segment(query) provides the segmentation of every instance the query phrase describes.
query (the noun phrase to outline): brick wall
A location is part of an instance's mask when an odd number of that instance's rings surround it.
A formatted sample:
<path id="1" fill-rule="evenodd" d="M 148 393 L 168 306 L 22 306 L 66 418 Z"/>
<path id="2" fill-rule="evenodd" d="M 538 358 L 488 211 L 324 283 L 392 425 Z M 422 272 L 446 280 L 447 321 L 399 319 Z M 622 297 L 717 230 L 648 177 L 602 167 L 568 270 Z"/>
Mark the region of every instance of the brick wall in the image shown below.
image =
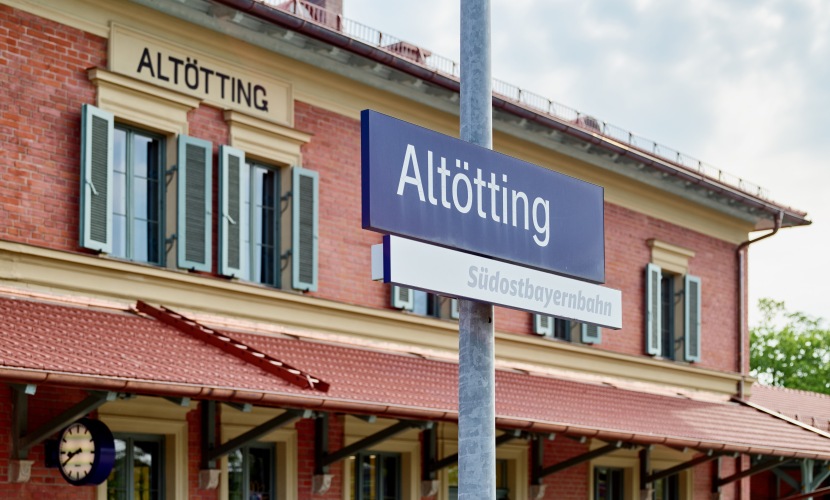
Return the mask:
<path id="1" fill-rule="evenodd" d="M 332 477 L 331 486 L 327 493 L 320 495 L 312 495 L 312 484 L 315 467 L 315 421 L 311 419 L 302 419 L 295 424 L 298 436 L 298 500 L 310 500 L 313 496 L 314 500 L 340 500 L 342 496 L 344 465 L 349 460 L 342 460 L 330 466 L 328 472 Z M 340 414 L 329 414 L 329 451 L 333 452 L 340 449 L 344 446 L 344 416 Z"/>
<path id="2" fill-rule="evenodd" d="M 81 103 L 96 101 L 94 88 L 88 80 L 85 70 L 90 67 L 106 65 L 106 40 L 0 4 L 0 78 L 4 83 L 0 87 L 0 141 L 3 151 L 0 162 L 0 239 L 74 251 L 78 250 L 80 115 Z"/>
<path id="3" fill-rule="evenodd" d="M 590 466 L 587 461 L 543 478 L 543 483 L 545 487 L 544 500 L 581 500 L 589 497 L 589 482 Z M 544 457 L 543 468 L 573 458 L 589 451 L 589 446 L 562 436 L 557 436 L 554 441 L 544 441 Z M 530 471 L 532 471 L 534 457 L 530 456 Z"/>
<path id="4" fill-rule="evenodd" d="M 602 343 L 595 348 L 637 355 L 644 354 L 644 270 L 652 255 L 646 241 L 653 238 L 693 250 L 695 254 L 690 263 L 690 273 L 702 278 L 702 354 L 700 366 L 726 371 L 737 370 L 737 321 L 735 313 L 737 302 L 736 262 L 733 245 L 613 204 L 605 204 L 607 286 L 621 290 L 623 298 L 623 329 L 619 331 L 604 329 Z M 320 279 L 318 296 L 338 301 L 384 308 L 389 308 L 389 287 L 369 280 L 370 262 L 369 247 L 381 241 L 380 235 L 360 228 L 360 122 L 299 102 L 295 106 L 296 128 L 313 134 L 313 140 L 303 150 L 304 166 L 320 172 Z M 496 329 L 523 334 L 532 334 L 532 316 L 526 313 L 497 307 L 496 314 Z"/>
<path id="5" fill-rule="evenodd" d="M 697 466 L 693 470 L 695 498 L 704 498 L 707 494 L 711 495 L 712 481 L 717 466 L 717 459 L 708 463 Z M 748 477 L 742 480 L 733 482 L 722 487 L 720 493 L 720 500 L 750 500 L 750 481 Z M 725 457 L 720 460 L 719 477 L 726 478 L 736 473 L 740 466 L 740 470 L 745 470 L 749 469 L 750 465 L 748 457 L 742 455 L 738 458 Z"/>
<path id="6" fill-rule="evenodd" d="M 28 499 L 37 500 L 48 498 L 75 500 L 91 500 L 95 498 L 96 489 L 87 487 L 72 487 L 64 480 L 57 468 L 45 468 L 44 443 L 38 444 L 29 450 L 27 460 L 33 460 L 30 480 L 25 483 L 9 483 L 9 461 L 11 457 L 11 435 L 13 407 L 12 390 L 8 385 L 0 385 L 0 429 L 4 430 L 0 435 L 0 498 L 9 499 Z M 28 407 L 27 432 L 34 431 L 72 405 L 82 400 L 87 395 L 81 390 L 60 390 L 48 387 L 39 386 L 35 395 L 28 397 Z"/>
<path id="7" fill-rule="evenodd" d="M 202 447 L 203 433 L 201 412 L 205 404 L 204 402 L 200 402 L 197 407 L 187 413 L 186 417 L 188 428 L 188 498 L 192 500 L 215 500 L 219 498 L 219 488 L 211 490 L 199 489 L 199 475 L 201 468 L 202 458 L 204 451 Z M 222 405 L 216 404 L 216 432 L 215 441 L 218 447 L 221 443 L 220 434 Z M 217 460 L 216 466 L 218 469 L 219 465 Z M 220 481 L 226 479 L 224 476 Z"/>
<path id="8" fill-rule="evenodd" d="M 647 245 L 647 239 L 656 239 L 694 251 L 695 255 L 689 262 L 689 273 L 700 277 L 702 294 L 701 359 L 699 366 L 726 371 L 737 371 L 737 264 L 734 245 L 612 204 L 606 204 L 606 256 L 607 286 L 622 290 L 623 310 L 623 329 L 618 331 L 604 330 L 602 343 L 598 348 L 639 355 L 644 353 L 644 321 L 645 265 L 650 261 L 651 250 Z"/>

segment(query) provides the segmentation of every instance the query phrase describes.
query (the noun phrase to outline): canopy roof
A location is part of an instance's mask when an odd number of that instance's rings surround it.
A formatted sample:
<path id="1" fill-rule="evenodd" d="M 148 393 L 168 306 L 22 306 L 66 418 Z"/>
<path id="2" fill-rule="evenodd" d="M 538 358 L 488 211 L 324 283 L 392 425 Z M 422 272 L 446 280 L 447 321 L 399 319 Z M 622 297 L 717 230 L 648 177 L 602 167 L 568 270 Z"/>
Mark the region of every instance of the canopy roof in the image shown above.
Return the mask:
<path id="1" fill-rule="evenodd" d="M 141 394 L 241 402 L 289 408 L 301 408 L 412 419 L 457 422 L 457 363 L 288 335 L 265 335 L 242 332 L 218 332 L 246 350 L 255 351 L 326 383 L 310 388 L 290 381 L 214 345 L 138 311 L 96 309 L 13 296 L 0 296 L 0 381 L 51 385 Z M 523 372 L 496 370 L 496 424 L 499 428 L 592 437 L 604 440 L 778 456 L 830 459 L 830 440 L 824 432 L 777 417 L 764 409 L 738 402 L 714 402 L 635 391 L 602 384 L 583 383 Z"/>

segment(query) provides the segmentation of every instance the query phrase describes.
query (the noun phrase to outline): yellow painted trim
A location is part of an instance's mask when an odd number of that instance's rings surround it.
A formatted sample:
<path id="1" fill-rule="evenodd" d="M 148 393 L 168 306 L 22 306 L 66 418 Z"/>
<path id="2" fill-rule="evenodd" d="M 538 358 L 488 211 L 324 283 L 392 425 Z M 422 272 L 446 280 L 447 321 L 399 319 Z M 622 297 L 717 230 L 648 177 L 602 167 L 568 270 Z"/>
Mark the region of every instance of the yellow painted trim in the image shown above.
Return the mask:
<path id="1" fill-rule="evenodd" d="M 311 140 L 311 135 L 292 129 L 274 124 L 245 114 L 233 111 L 226 111 L 224 115 L 229 127 L 229 145 L 245 151 L 246 157 L 250 157 L 261 161 L 281 163 L 285 165 L 302 165 L 301 147 Z"/>
<path id="2" fill-rule="evenodd" d="M 260 442 L 272 443 L 276 445 L 276 468 L 275 472 L 276 484 L 276 497 L 280 499 L 293 500 L 298 499 L 298 440 L 296 428 L 293 424 L 274 430 L 260 438 Z M 269 408 L 255 407 L 248 413 L 238 411 L 228 407 L 221 407 L 221 442 L 224 443 L 281 414 L 283 411 Z M 221 476 L 219 491 L 219 498 L 224 500 L 228 498 L 228 460 L 226 456 L 221 458 L 220 463 Z"/>
<path id="3" fill-rule="evenodd" d="M 421 355 L 428 358 L 457 360 L 457 322 L 434 319 L 397 311 L 350 305 L 263 286 L 97 256 L 63 252 L 0 240 L 0 286 L 119 302 L 128 308 L 138 300 L 167 306 L 221 327 L 273 335 L 282 333 Z M 577 344 L 554 342 L 537 336 L 496 332 L 497 368 L 522 370 L 532 373 L 674 395 L 681 393 L 688 397 L 725 400 L 734 394 L 739 375 L 658 360 L 643 356 L 624 355 Z"/>
<path id="4" fill-rule="evenodd" d="M 97 86 L 97 106 L 114 114 L 117 120 L 168 134 L 186 134 L 188 130 L 187 113 L 198 107 L 200 103 L 198 99 L 155 87 L 133 79 L 112 73 L 100 68 L 94 68 L 88 71 L 88 78 Z"/>
<path id="5" fill-rule="evenodd" d="M 165 436 L 165 492 L 167 498 L 188 498 L 188 427 L 186 417 L 189 407 L 180 407 L 161 398 L 138 397 L 130 400 L 123 400 L 105 404 L 98 411 L 98 417 L 115 433 L 135 433 L 160 434 Z M 97 500 L 107 500 L 106 481 L 97 487 Z"/>
<path id="6" fill-rule="evenodd" d="M 695 255 L 694 251 L 654 239 L 650 239 L 646 241 L 651 250 L 651 263 L 658 265 L 663 269 L 681 275 L 688 275 L 689 261 Z"/>

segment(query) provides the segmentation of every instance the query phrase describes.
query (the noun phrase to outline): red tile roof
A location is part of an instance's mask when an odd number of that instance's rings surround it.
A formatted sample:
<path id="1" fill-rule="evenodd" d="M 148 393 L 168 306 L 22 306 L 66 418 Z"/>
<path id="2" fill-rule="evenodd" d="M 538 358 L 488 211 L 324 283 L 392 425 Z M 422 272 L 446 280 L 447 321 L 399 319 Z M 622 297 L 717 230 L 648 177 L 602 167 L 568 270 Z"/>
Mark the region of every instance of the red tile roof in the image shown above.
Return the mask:
<path id="1" fill-rule="evenodd" d="M 752 386 L 750 401 L 751 402 L 824 431 L 830 431 L 830 395 L 778 387 L 773 387 L 756 384 Z"/>
<path id="2" fill-rule="evenodd" d="M 328 393 L 298 387 L 156 320 L 125 311 L 100 310 L 11 297 L 0 297 L 0 381 L 40 383 L 146 394 L 173 395 L 257 403 L 265 405 L 452 421 L 457 419 L 457 363 L 286 336 L 267 336 L 233 331 L 233 338 L 330 383 Z M 657 444 L 750 453 L 830 459 L 830 439 L 739 403 L 705 402 L 515 372 L 496 371 L 497 426 L 647 444 Z"/>

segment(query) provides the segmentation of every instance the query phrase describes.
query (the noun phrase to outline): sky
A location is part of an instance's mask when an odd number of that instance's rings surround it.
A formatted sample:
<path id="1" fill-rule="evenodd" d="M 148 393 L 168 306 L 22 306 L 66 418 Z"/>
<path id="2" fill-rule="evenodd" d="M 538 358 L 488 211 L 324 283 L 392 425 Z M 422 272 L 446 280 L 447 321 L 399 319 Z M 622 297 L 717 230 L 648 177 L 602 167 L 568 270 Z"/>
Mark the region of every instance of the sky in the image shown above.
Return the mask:
<path id="1" fill-rule="evenodd" d="M 764 188 L 772 200 L 808 213 L 811 226 L 782 229 L 777 235 L 749 246 L 750 327 L 761 319 L 756 304 L 761 297 L 785 302 L 788 309 L 830 321 L 830 102 L 830 3 L 823 0 L 696 0 L 692 1 L 632 0 L 491 0 L 492 76 L 699 159 Z M 455 61 L 460 61 L 460 1 L 439 0 L 396 2 L 379 0 L 344 0 L 344 16 Z"/>

